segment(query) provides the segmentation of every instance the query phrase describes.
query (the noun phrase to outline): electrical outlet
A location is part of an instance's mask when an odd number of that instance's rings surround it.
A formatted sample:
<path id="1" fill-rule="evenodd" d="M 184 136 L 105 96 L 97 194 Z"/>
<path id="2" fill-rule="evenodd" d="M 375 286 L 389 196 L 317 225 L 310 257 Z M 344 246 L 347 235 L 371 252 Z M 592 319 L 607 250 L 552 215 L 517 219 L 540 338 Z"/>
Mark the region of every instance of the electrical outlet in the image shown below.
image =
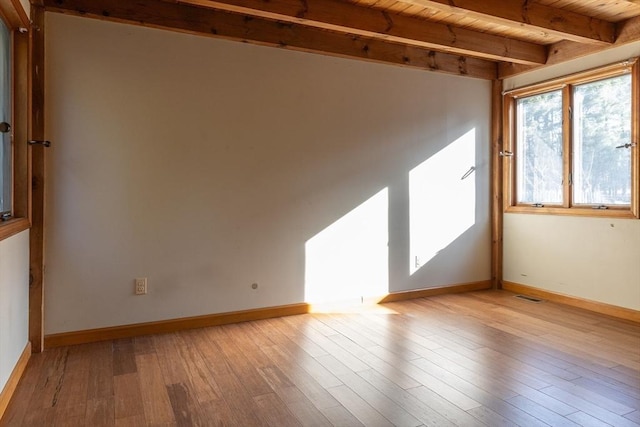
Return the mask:
<path id="1" fill-rule="evenodd" d="M 145 277 L 143 278 L 136 278 L 135 281 L 135 294 L 138 295 L 143 295 L 147 294 L 147 278 Z"/>

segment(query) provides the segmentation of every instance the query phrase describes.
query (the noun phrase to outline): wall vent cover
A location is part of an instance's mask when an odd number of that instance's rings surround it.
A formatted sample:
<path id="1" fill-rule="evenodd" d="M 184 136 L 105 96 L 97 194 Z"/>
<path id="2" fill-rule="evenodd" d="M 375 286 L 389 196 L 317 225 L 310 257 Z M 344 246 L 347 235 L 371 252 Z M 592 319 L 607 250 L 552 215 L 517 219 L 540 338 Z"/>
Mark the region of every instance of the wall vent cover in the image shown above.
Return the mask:
<path id="1" fill-rule="evenodd" d="M 515 298 L 517 298 L 530 302 L 536 303 L 540 303 L 544 301 L 544 300 L 530 296 L 524 295 L 516 295 Z"/>

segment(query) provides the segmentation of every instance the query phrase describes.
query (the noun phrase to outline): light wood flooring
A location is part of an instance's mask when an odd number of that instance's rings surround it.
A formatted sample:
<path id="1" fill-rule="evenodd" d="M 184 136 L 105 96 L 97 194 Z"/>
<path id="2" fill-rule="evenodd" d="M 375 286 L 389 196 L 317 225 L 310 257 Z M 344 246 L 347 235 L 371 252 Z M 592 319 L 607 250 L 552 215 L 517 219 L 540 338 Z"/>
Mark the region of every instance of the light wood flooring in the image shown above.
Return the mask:
<path id="1" fill-rule="evenodd" d="M 312 314 L 54 349 L 33 356 L 0 426 L 276 426 L 509 426 L 640 426 L 640 325 L 548 302 L 537 304 L 520 300 L 508 292 L 486 291 L 392 303 L 355 313 Z"/>

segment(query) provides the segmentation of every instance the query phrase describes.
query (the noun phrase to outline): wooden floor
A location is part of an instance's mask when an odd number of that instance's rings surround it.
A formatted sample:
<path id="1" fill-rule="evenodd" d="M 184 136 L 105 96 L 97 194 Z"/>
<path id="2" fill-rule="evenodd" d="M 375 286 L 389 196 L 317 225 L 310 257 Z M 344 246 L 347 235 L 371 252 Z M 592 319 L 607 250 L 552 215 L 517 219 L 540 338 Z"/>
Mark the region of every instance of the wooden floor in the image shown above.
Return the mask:
<path id="1" fill-rule="evenodd" d="M 549 302 L 537 304 L 520 300 L 506 292 L 487 291 L 392 303 L 358 313 L 311 314 L 168 334 L 54 349 L 33 357 L 0 426 L 191 426 L 361 426 L 539 426 L 640 426 L 640 326 Z"/>

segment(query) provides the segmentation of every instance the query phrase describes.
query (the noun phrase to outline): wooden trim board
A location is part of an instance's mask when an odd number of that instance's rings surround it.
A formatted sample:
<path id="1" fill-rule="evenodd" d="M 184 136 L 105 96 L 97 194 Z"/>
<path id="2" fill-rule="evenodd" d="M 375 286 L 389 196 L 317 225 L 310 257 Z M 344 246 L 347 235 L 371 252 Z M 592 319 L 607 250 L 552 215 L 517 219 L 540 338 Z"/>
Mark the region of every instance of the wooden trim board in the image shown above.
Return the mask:
<path id="1" fill-rule="evenodd" d="M 491 267 L 492 287 L 495 289 L 501 289 L 503 276 L 503 157 L 499 156 L 503 149 L 503 108 L 502 104 L 503 100 L 502 92 L 504 83 L 500 80 L 494 80 L 492 84 L 491 131 L 491 193 L 491 234 L 492 238 L 491 247 Z"/>
<path id="2" fill-rule="evenodd" d="M 32 344 L 32 351 L 38 354 L 43 348 L 44 326 L 44 269 L 45 199 L 46 176 L 45 171 L 45 147 L 40 145 L 30 147 L 30 171 L 29 182 L 31 186 L 31 202 L 30 261 L 29 314 L 29 339 Z M 36 4 L 31 4 L 31 15 L 34 28 L 38 29 L 29 32 L 30 39 L 29 64 L 30 73 L 28 89 L 29 127 L 29 139 L 38 140 L 44 140 L 44 75 L 45 24 L 44 9 Z"/>
<path id="3" fill-rule="evenodd" d="M 238 311 L 182 318 L 126 325 L 77 331 L 46 335 L 44 339 L 45 349 L 56 347 L 132 337 L 145 335 L 174 332 L 181 330 L 191 329 L 278 317 L 308 313 L 310 305 L 305 303 Z"/>
<path id="4" fill-rule="evenodd" d="M 0 393 L 0 420 L 1 420 L 10 401 L 26 368 L 31 355 L 31 343 L 27 343 L 12 372 L 6 384 Z"/>
<path id="5" fill-rule="evenodd" d="M 386 303 L 420 298 L 438 295 L 467 292 L 490 289 L 492 288 L 492 283 L 490 279 L 485 281 L 473 282 L 449 286 L 444 286 L 397 292 L 391 293 L 378 300 L 378 303 Z"/>
<path id="6" fill-rule="evenodd" d="M 551 301 L 568 305 L 629 321 L 640 323 L 640 311 L 635 310 L 595 301 L 567 295 L 537 288 L 512 282 L 505 281 L 503 284 L 503 289 L 509 291 L 545 299 Z"/>
<path id="7" fill-rule="evenodd" d="M 44 336 L 44 349 L 72 345 L 153 334 L 166 333 L 182 330 L 236 323 L 248 321 L 308 313 L 312 311 L 312 305 L 304 303 L 207 315 L 142 323 L 53 334 Z M 449 293 L 456 293 L 482 290 L 491 288 L 491 280 L 449 286 L 445 286 L 392 293 L 374 300 L 366 299 L 375 303 L 384 303 L 424 297 Z"/>

